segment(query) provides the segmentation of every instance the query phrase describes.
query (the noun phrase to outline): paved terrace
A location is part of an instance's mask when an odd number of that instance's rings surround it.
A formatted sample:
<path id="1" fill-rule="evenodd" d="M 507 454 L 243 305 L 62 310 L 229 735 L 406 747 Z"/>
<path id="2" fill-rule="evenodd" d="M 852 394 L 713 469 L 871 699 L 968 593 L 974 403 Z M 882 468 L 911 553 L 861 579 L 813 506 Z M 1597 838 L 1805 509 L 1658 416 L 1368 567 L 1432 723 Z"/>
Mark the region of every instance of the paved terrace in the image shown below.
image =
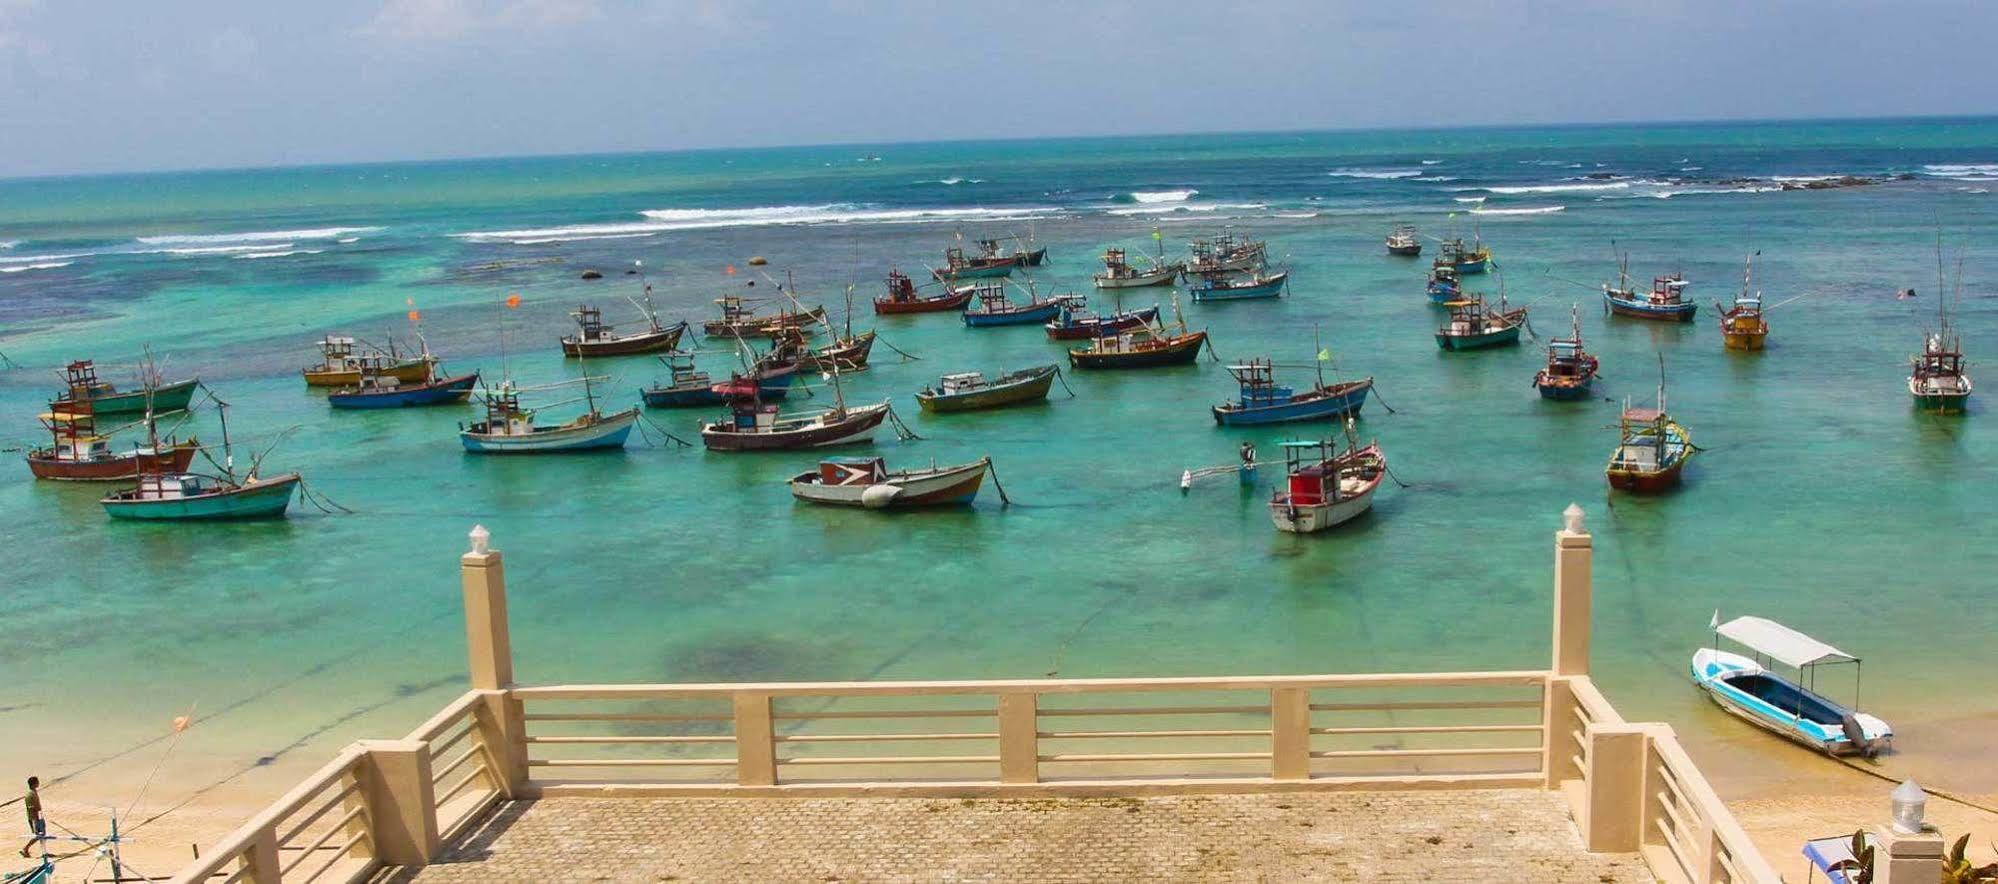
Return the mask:
<path id="1" fill-rule="evenodd" d="M 426 869 L 384 871 L 376 881 L 424 884 L 573 881 L 938 881 L 943 880 L 1076 881 L 1440 881 L 1648 882 L 1655 879 L 1636 854 L 1588 853 L 1558 792 L 1515 789 L 1480 791 L 1323 792 L 1098 798 L 930 799 L 554 798 L 501 804 L 454 841 Z"/>

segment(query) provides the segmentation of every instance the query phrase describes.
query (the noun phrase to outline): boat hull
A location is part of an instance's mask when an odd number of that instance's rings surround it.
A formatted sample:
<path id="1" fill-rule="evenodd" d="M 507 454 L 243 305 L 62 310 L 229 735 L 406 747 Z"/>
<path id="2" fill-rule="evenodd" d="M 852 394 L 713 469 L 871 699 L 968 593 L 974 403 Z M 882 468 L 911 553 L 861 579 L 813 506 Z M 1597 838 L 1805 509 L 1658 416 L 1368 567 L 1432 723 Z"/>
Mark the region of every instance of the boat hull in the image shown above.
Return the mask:
<path id="1" fill-rule="evenodd" d="M 989 461 L 982 460 L 973 464 L 937 469 L 889 474 L 884 482 L 867 485 L 829 485 L 818 481 L 818 472 L 808 472 L 793 478 L 788 485 L 796 499 L 816 504 L 881 509 L 893 509 L 970 504 L 975 498 L 989 468 Z"/>
<path id="2" fill-rule="evenodd" d="M 306 369 L 301 373 L 308 387 L 358 387 L 361 382 L 361 370 L 332 370 Z M 379 373 L 403 383 L 421 383 L 427 380 L 431 372 L 430 360 L 420 358 L 395 364 Z"/>
<path id="3" fill-rule="evenodd" d="M 583 357 L 629 355 L 663 352 L 676 348 L 688 327 L 684 322 L 671 327 L 634 335 L 622 336 L 611 339 L 586 340 L 574 337 L 561 338 L 561 346 L 566 357 Z"/>
<path id="4" fill-rule="evenodd" d="M 915 395 L 924 412 L 947 413 L 991 409 L 1046 400 L 1058 370 L 1051 365 L 1035 371 L 1034 375 L 1009 383 L 996 384 L 985 389 L 949 395 L 938 394 L 927 396 L 921 393 Z"/>
<path id="5" fill-rule="evenodd" d="M 1103 275 L 1093 276 L 1094 286 L 1101 289 L 1113 289 L 1149 287 L 1172 284 L 1184 269 L 1178 265 L 1170 265 L 1126 277 L 1114 277 Z"/>
<path id="6" fill-rule="evenodd" d="M 1970 394 L 1913 394 L 1914 406 L 1921 411 L 1936 414 L 1966 414 Z"/>
<path id="7" fill-rule="evenodd" d="M 1282 296 L 1287 285 L 1287 276 L 1252 285 L 1223 288 L 1204 288 L 1197 285 L 1190 287 L 1191 299 L 1197 302 L 1277 298 Z"/>
<path id="8" fill-rule="evenodd" d="M 1206 342 L 1206 332 L 1200 331 L 1158 347 L 1149 349 L 1117 352 L 1099 352 L 1091 350 L 1069 350 L 1070 363 L 1077 368 L 1102 369 L 1129 369 L 1191 364 L 1197 359 L 1201 349 Z"/>
<path id="9" fill-rule="evenodd" d="M 142 391 L 106 394 L 87 399 L 94 415 L 143 414 L 148 406 L 147 392 Z M 151 407 L 156 414 L 187 409 L 199 382 L 197 378 L 157 387 L 151 393 Z"/>
<path id="10" fill-rule="evenodd" d="M 1636 470 L 1612 468 L 1606 469 L 1606 478 L 1612 488 L 1635 493 L 1658 493 L 1670 490 L 1680 485 L 1685 461 L 1682 459 L 1665 468 L 1650 470 Z"/>
<path id="11" fill-rule="evenodd" d="M 165 521 L 221 521 L 275 518 L 283 515 L 301 481 L 298 474 L 287 474 L 270 479 L 256 481 L 233 490 L 189 498 L 160 500 L 122 499 L 115 495 L 100 501 L 108 515 L 115 519 Z"/>
<path id="12" fill-rule="evenodd" d="M 644 406 L 654 408 L 680 408 L 725 405 L 729 400 L 728 396 L 714 392 L 712 383 L 703 383 L 698 385 L 678 388 L 668 387 L 656 387 L 640 391 Z M 797 373 L 794 367 L 775 373 L 766 374 L 759 380 L 759 396 L 766 401 L 780 401 L 785 399 Z"/>
<path id="13" fill-rule="evenodd" d="M 932 271 L 934 277 L 941 281 L 949 282 L 966 280 L 1008 277 L 1019 264 L 1011 262 L 960 268 L 956 270 L 938 269 Z"/>
<path id="14" fill-rule="evenodd" d="M 873 301 L 874 312 L 879 315 L 914 314 L 936 312 L 946 312 L 963 308 L 970 302 L 974 291 L 968 290 L 935 297 L 904 301 L 877 299 Z"/>
<path id="15" fill-rule="evenodd" d="M 1489 258 L 1480 258 L 1473 260 L 1456 262 L 1452 265 L 1458 274 L 1478 274 L 1487 272 L 1489 265 Z"/>
<path id="16" fill-rule="evenodd" d="M 476 372 L 462 376 L 388 390 L 339 390 L 328 395 L 329 406 L 344 409 L 381 409 L 446 404 L 465 401 L 481 376 Z"/>
<path id="17" fill-rule="evenodd" d="M 993 313 L 968 311 L 962 315 L 964 325 L 971 327 L 985 327 L 1044 323 L 1058 315 L 1062 304 L 1056 300 L 1044 303 Z"/>
<path id="18" fill-rule="evenodd" d="M 523 436 L 511 436 L 479 433 L 468 430 L 460 432 L 461 441 L 467 453 L 488 454 L 539 454 L 622 449 L 639 417 L 639 410 L 635 408 L 604 416 L 601 421 L 582 427 L 553 427 Z"/>
<path id="19" fill-rule="evenodd" d="M 1593 377 L 1577 382 L 1567 379 L 1552 379 L 1542 376 L 1536 379 L 1536 388 L 1543 399 L 1558 401 L 1578 401 L 1591 398 Z"/>
<path id="20" fill-rule="evenodd" d="M 1421 255 L 1422 246 L 1419 242 L 1408 245 L 1387 245 L 1387 253 L 1392 256 L 1415 257 Z"/>
<path id="21" fill-rule="evenodd" d="M 794 450 L 870 442 L 875 432 L 887 417 L 888 407 L 884 404 L 850 410 L 845 420 L 831 424 L 816 424 L 767 432 L 737 432 L 712 424 L 703 428 L 701 434 L 704 445 L 710 450 L 728 452 Z"/>
<path id="22" fill-rule="evenodd" d="M 80 461 L 59 459 L 48 455 L 50 449 L 40 449 L 29 453 L 26 459 L 32 474 L 39 479 L 55 481 L 113 481 L 134 479 L 140 472 L 161 473 L 186 473 L 199 446 L 198 442 L 190 441 L 167 447 L 166 451 L 158 453 L 130 453 L 102 459 Z"/>
<path id="23" fill-rule="evenodd" d="M 1377 482 L 1362 493 L 1336 502 L 1293 506 L 1280 500 L 1270 504 L 1273 523 L 1278 530 L 1287 533 L 1313 533 L 1329 529 L 1357 518 L 1370 510 L 1372 498 L 1379 486 Z"/>
<path id="24" fill-rule="evenodd" d="M 1211 411 L 1217 424 L 1227 426 L 1250 426 L 1328 419 L 1359 413 L 1373 385 L 1372 378 L 1329 392 L 1316 390 L 1294 396 L 1286 403 L 1248 407 L 1231 404 L 1213 407 Z"/>
<path id="25" fill-rule="evenodd" d="M 1511 345 L 1516 345 L 1519 341 L 1521 329 L 1518 325 L 1502 330 L 1469 335 L 1449 335 L 1438 332 L 1435 336 L 1438 347 L 1447 351 L 1464 351 Z"/>
<path id="26" fill-rule="evenodd" d="M 1764 349 L 1766 332 L 1743 333 L 1729 332 L 1723 332 L 1724 347 L 1731 350 L 1748 351 L 1758 351 Z"/>
<path id="27" fill-rule="evenodd" d="M 1158 315 L 1159 308 L 1155 306 L 1109 316 L 1073 321 L 1065 325 L 1058 319 L 1045 324 L 1045 330 L 1051 340 L 1083 340 L 1110 335 L 1128 329 L 1150 324 Z"/>
<path id="28" fill-rule="evenodd" d="M 1694 319 L 1698 308 L 1698 304 L 1690 302 L 1668 305 L 1655 305 L 1647 302 L 1621 299 L 1606 294 L 1604 298 L 1607 309 L 1613 314 L 1627 317 L 1654 321 L 1675 322 L 1689 322 Z"/>

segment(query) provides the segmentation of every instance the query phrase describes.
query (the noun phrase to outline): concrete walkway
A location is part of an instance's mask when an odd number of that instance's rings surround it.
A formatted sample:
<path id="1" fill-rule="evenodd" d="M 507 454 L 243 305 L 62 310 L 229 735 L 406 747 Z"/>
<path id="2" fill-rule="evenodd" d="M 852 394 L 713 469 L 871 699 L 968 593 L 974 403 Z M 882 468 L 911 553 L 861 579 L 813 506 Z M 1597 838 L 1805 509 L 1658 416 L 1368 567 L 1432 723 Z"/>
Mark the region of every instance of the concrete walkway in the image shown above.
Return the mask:
<path id="1" fill-rule="evenodd" d="M 1356 792 L 1064 799 L 720 799 L 565 798 L 500 805 L 426 869 L 386 872 L 378 880 L 394 882 L 765 881 L 1307 881 L 1648 882 L 1654 880 L 1635 855 L 1587 854 L 1557 793 L 1533 790 Z"/>

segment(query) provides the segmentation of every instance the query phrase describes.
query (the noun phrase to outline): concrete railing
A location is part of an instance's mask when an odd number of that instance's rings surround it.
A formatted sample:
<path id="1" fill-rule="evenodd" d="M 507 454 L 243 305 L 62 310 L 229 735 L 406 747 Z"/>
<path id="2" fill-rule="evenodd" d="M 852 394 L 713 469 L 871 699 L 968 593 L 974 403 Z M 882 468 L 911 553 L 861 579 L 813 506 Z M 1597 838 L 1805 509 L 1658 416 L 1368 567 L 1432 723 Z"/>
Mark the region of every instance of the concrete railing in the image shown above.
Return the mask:
<path id="1" fill-rule="evenodd" d="M 485 548 L 482 528 L 461 564 L 472 688 L 401 740 L 358 742 L 173 879 L 186 884 L 216 880 L 262 884 L 360 880 L 384 867 L 424 865 L 499 801 L 549 796 L 702 795 L 750 796 L 1131 794 L 1321 789 L 1549 788 L 1567 797 L 1588 850 L 1640 853 L 1660 879 L 1701 883 L 1779 881 L 1664 724 L 1628 724 L 1596 689 L 1588 674 L 1591 542 L 1572 506 L 1555 545 L 1553 664 L 1545 671 L 954 681 L 519 686 L 514 685 L 501 555 Z"/>

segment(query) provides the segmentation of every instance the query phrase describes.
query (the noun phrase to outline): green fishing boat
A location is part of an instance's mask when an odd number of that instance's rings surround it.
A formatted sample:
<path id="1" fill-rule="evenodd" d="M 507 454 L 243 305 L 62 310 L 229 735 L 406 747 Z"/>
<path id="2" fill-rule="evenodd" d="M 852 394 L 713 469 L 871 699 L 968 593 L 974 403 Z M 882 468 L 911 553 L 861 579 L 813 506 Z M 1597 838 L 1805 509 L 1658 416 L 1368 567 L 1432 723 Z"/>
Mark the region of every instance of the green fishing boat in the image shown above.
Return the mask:
<path id="1" fill-rule="evenodd" d="M 80 360 L 69 363 L 65 368 L 66 389 L 58 395 L 56 402 L 88 403 L 92 415 L 143 414 L 148 408 L 148 392 L 144 389 L 119 393 L 113 385 L 97 378 L 92 360 Z M 199 383 L 198 379 L 189 379 L 168 384 L 155 383 L 150 390 L 152 411 L 156 414 L 187 409 Z"/>

